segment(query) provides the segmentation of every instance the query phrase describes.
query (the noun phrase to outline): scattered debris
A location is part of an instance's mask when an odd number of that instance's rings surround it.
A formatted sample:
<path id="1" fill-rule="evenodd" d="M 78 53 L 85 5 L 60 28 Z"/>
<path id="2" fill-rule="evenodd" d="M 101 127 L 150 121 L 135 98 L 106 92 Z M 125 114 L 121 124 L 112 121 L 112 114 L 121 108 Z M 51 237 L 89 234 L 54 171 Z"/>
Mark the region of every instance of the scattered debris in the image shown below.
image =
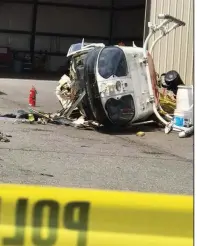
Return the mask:
<path id="1" fill-rule="evenodd" d="M 17 110 L 16 115 L 16 119 L 28 119 L 28 112 L 27 112 L 23 110 Z"/>
<path id="2" fill-rule="evenodd" d="M 17 120 L 15 118 L 1 117 L 0 115 L 0 120 L 2 121 L 6 121 L 15 122 Z"/>
<path id="3" fill-rule="evenodd" d="M 4 134 L 0 132 L 0 142 L 10 142 L 10 141 L 8 137 L 12 137 L 12 136 L 8 134 Z"/>
<path id="4" fill-rule="evenodd" d="M 194 126 L 191 127 L 187 129 L 187 130 L 183 132 L 183 131 L 179 133 L 179 137 L 182 138 L 184 138 L 192 136 L 194 133 Z"/>
<path id="5" fill-rule="evenodd" d="M 141 137 L 145 136 L 145 132 L 140 131 L 135 134 L 140 137 Z"/>
<path id="6" fill-rule="evenodd" d="M 34 115 L 32 114 L 28 114 L 28 119 L 32 124 L 35 120 Z"/>
<path id="7" fill-rule="evenodd" d="M 16 114 L 3 114 L 5 115 L 0 115 L 1 119 L 4 118 L 8 118 L 15 119 L 16 118 Z"/>
<path id="8" fill-rule="evenodd" d="M 38 123 L 39 124 L 46 125 L 48 123 L 46 119 L 44 118 L 38 118 L 37 124 Z"/>
<path id="9" fill-rule="evenodd" d="M 77 110 L 74 111 L 72 115 L 73 118 L 68 119 L 64 116 L 62 116 L 59 112 L 55 113 L 48 113 L 40 112 L 33 108 L 29 108 L 29 112 L 23 110 L 19 110 L 15 113 L 0 115 L 0 120 L 11 120 L 15 123 L 39 124 L 45 125 L 48 124 L 54 124 L 59 125 L 72 126 L 78 129 L 94 130 L 99 125 L 95 122 L 91 121 L 85 121 L 84 117 L 82 115 L 78 118 L 74 117 L 78 113 L 77 117 L 78 116 L 80 115 L 79 112 L 76 112 Z"/>
<path id="10" fill-rule="evenodd" d="M 41 176 L 54 177 L 54 175 L 48 174 L 40 173 Z"/>

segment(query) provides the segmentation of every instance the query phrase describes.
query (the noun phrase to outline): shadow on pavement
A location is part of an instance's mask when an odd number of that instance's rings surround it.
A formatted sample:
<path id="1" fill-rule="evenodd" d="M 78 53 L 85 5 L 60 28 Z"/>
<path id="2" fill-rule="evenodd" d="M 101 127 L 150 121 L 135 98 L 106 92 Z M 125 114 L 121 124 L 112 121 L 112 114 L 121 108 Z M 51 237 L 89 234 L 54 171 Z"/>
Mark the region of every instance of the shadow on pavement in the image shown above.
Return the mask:
<path id="1" fill-rule="evenodd" d="M 131 134 L 135 134 L 140 131 L 141 132 L 154 132 L 163 131 L 163 128 L 157 125 L 159 124 L 156 123 L 151 123 L 147 125 L 131 126 L 126 128 L 116 127 L 103 127 L 99 129 L 99 133 L 100 132 L 104 134 L 113 135 L 120 135 Z"/>

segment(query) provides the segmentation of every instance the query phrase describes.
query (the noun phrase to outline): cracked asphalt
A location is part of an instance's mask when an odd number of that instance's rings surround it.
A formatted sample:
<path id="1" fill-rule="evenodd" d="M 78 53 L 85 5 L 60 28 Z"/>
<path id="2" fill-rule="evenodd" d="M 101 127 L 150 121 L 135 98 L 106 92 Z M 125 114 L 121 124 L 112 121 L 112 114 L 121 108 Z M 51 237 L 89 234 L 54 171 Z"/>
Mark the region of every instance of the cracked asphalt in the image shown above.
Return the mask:
<path id="1" fill-rule="evenodd" d="M 184 139 L 179 139 L 177 133 L 172 133 L 165 135 L 162 129 L 157 129 L 149 126 L 131 129 L 120 132 L 99 132 L 84 130 L 78 130 L 71 127 L 52 125 L 32 125 L 24 123 L 15 123 L 10 120 L 0 120 L 0 131 L 12 135 L 9 143 L 0 142 L 0 183 L 12 183 L 76 187 L 151 192 L 189 194 L 193 194 L 193 137 Z M 52 80 L 14 79 L 0 78 L 0 113 L 12 113 L 19 109 L 28 109 L 28 97 L 31 86 L 34 85 L 38 91 L 37 100 L 38 110 L 42 110 L 46 112 L 54 112 L 60 108 L 54 92 L 57 82 Z M 141 130 L 146 132 L 145 137 L 136 137 L 136 131 Z"/>

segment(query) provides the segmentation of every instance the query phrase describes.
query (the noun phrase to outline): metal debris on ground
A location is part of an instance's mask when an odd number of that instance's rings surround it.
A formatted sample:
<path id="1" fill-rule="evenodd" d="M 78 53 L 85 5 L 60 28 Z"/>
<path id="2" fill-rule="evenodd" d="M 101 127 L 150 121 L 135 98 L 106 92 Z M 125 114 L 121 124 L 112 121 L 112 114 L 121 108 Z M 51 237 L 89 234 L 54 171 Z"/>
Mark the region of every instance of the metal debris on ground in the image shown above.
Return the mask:
<path id="1" fill-rule="evenodd" d="M 39 118 L 37 122 L 39 124 L 46 125 L 48 123 L 46 119 L 42 118 Z"/>
<path id="2" fill-rule="evenodd" d="M 4 134 L 0 132 L 0 142 L 10 142 L 10 139 L 8 138 L 13 137 L 9 134 Z"/>
<path id="3" fill-rule="evenodd" d="M 2 121 L 6 121 L 15 122 L 17 120 L 15 118 L 1 117 L 0 115 L 0 120 Z"/>
<path id="4" fill-rule="evenodd" d="M 94 130 L 99 125 L 95 122 L 91 121 L 90 122 L 85 120 L 84 116 L 80 114 L 79 110 L 75 109 L 72 113 L 69 118 L 64 117 L 61 112 L 51 113 L 46 113 L 38 111 L 35 109 L 30 107 L 28 111 L 21 110 L 17 110 L 16 113 L 11 113 L 0 115 L 0 120 L 5 120 L 3 121 L 11 120 L 15 123 L 39 124 L 45 125 L 48 124 L 54 124 L 59 125 L 72 126 L 78 129 Z"/>
<path id="5" fill-rule="evenodd" d="M 28 112 L 27 112 L 23 110 L 17 110 L 16 114 L 15 114 L 17 119 L 28 119 Z"/>
<path id="6" fill-rule="evenodd" d="M 96 122 L 86 121 L 85 120 L 83 116 L 80 117 L 80 118 L 72 122 L 71 125 L 72 126 L 79 129 L 91 130 L 95 130 L 97 126 L 98 127 L 99 126 Z"/>

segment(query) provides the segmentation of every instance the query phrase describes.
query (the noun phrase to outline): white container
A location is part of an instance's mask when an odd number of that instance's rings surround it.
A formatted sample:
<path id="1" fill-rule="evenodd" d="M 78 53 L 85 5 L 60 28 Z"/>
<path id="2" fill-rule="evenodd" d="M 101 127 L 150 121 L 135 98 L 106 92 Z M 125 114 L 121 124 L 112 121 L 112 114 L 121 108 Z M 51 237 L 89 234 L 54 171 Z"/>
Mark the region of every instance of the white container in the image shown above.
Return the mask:
<path id="1" fill-rule="evenodd" d="M 188 110 L 190 111 L 184 111 L 184 127 L 189 127 L 193 125 L 193 110 Z"/>
<path id="2" fill-rule="evenodd" d="M 174 123 L 176 126 L 185 127 L 191 127 L 189 126 L 193 125 L 193 86 L 178 86 L 178 89 L 176 101 L 176 108 L 174 112 Z"/>
<path id="3" fill-rule="evenodd" d="M 184 115 L 182 111 L 175 110 L 174 113 L 174 125 L 181 127 L 183 127 L 184 123 Z"/>
<path id="4" fill-rule="evenodd" d="M 189 126 L 193 125 L 193 112 L 192 110 L 188 111 L 180 111 L 176 109 L 174 112 L 174 125 L 181 127 L 191 127 Z"/>
<path id="5" fill-rule="evenodd" d="M 181 112 L 184 111 L 190 111 L 193 104 L 193 86 L 178 86 L 178 89 L 176 101 L 176 110 L 181 111 Z"/>

